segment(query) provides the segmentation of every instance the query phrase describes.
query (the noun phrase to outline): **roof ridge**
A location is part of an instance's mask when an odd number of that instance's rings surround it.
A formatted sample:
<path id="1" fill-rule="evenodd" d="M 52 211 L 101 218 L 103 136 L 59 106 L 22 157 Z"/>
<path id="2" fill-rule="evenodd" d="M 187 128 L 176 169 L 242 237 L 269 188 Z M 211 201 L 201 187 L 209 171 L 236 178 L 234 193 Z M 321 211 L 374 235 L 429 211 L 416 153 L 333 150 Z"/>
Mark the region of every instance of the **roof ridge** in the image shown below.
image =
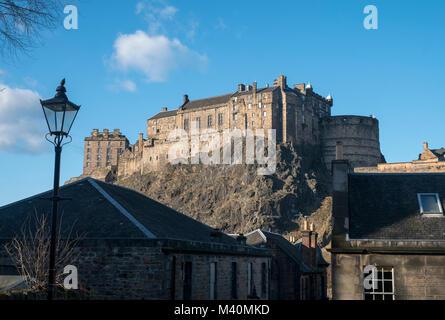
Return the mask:
<path id="1" fill-rule="evenodd" d="M 229 94 L 225 94 L 214 96 L 209 97 L 205 98 L 197 99 L 193 100 L 189 100 L 188 103 L 193 102 L 201 101 L 209 99 L 222 97 L 225 96 L 229 96 L 229 95 L 231 96 L 235 93 L 227 93 Z"/>
<path id="2" fill-rule="evenodd" d="M 87 177 L 87 181 L 100 193 L 122 214 L 127 218 L 144 234 L 145 234 L 147 238 L 151 239 L 158 238 L 150 231 L 132 215 L 117 201 L 106 192 L 103 188 L 99 186 L 95 180 L 96 179 L 88 178 Z"/>
<path id="3" fill-rule="evenodd" d="M 154 202 L 160 205 L 168 208 L 174 212 L 202 225 L 211 231 L 215 229 L 210 226 L 196 219 L 194 219 L 186 214 L 179 211 L 150 197 L 136 190 L 123 186 L 114 184 L 109 182 L 99 180 L 92 178 L 88 178 L 93 180 L 95 180 L 100 182 L 117 188 L 121 188 L 138 194 L 144 197 L 149 199 Z M 223 234 L 229 237 L 231 237 L 230 236 L 223 232 Z"/>

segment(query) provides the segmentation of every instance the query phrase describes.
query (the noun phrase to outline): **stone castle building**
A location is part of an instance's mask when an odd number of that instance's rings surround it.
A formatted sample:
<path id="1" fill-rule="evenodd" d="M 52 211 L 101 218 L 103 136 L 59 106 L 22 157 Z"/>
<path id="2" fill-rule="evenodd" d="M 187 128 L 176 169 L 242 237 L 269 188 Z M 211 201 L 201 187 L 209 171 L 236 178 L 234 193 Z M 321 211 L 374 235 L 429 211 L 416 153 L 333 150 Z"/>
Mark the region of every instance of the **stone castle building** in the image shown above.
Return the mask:
<path id="1" fill-rule="evenodd" d="M 316 93 L 310 84 L 297 84 L 292 87 L 288 86 L 286 76 L 281 75 L 272 84 L 258 89 L 256 81 L 251 85 L 239 84 L 236 91 L 223 95 L 197 100 L 189 100 L 189 95 L 184 95 L 182 103 L 172 111 L 165 108 L 160 112 L 147 120 L 146 140 L 141 133 L 139 139 L 134 145 L 129 145 L 124 135 L 118 140 L 111 136 L 93 130 L 93 135 L 85 139 L 84 175 L 98 166 L 116 166 L 118 176 L 127 175 L 137 172 L 141 173 L 156 170 L 168 161 L 168 151 L 173 142 L 168 141 L 169 134 L 176 129 L 183 129 L 190 136 L 193 130 L 200 132 L 205 129 L 212 129 L 221 132 L 225 130 L 264 129 L 266 137 L 269 129 L 275 129 L 277 143 L 289 143 L 295 145 L 312 145 L 321 147 L 325 162 L 329 169 L 331 161 L 336 158 L 336 150 L 341 146 L 343 157 L 349 160 L 354 167 L 375 166 L 384 160 L 380 150 L 378 120 L 374 117 L 354 116 L 350 115 L 340 116 L 332 116 L 333 99 L 330 95 L 324 97 Z M 122 153 L 116 158 L 107 159 L 107 145 L 110 140 L 112 153 L 115 147 Z M 90 154 L 88 159 L 88 148 L 90 148 Z M 92 151 L 101 150 L 97 154 Z M 100 148 L 96 143 L 102 143 Z"/>
<path id="2" fill-rule="evenodd" d="M 103 132 L 99 132 L 98 129 L 94 129 L 90 137 L 85 138 L 84 153 L 84 174 L 89 174 L 98 168 L 102 168 L 114 166 L 118 166 L 120 156 L 124 151 L 128 149 L 130 144 L 127 138 L 121 134 L 120 130 L 116 129 L 110 133 L 108 129 L 104 129 Z"/>

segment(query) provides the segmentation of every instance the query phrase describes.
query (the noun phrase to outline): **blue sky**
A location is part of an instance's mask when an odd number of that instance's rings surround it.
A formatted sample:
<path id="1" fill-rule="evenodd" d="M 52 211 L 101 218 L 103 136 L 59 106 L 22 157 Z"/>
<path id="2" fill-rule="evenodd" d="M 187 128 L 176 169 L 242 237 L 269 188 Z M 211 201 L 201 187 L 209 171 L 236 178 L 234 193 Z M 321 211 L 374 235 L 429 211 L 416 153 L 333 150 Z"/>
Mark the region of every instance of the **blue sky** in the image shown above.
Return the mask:
<path id="1" fill-rule="evenodd" d="M 64 30 L 62 20 L 58 29 L 44 35 L 42 44 L 31 52 L 30 56 L 20 56 L 13 61 L 0 58 L 0 85 L 7 88 L 9 99 L 0 100 L 0 159 L 0 206 L 52 188 L 53 170 L 53 151 L 43 138 L 44 120 L 38 105 L 38 97 L 48 98 L 53 96 L 59 81 L 65 76 L 69 99 L 83 106 L 72 130 L 73 142 L 63 149 L 61 182 L 82 173 L 83 139 L 94 128 L 120 128 L 133 144 L 139 132 L 146 132 L 146 119 L 159 111 L 162 107 L 177 108 L 186 92 L 192 100 L 235 91 L 238 83 L 272 84 L 279 74 L 287 75 L 289 85 L 310 81 L 315 91 L 325 96 L 331 93 L 334 98 L 333 114 L 376 115 L 380 122 L 381 149 L 388 162 L 410 161 L 417 158 L 423 141 L 428 141 L 433 149 L 445 146 L 443 123 L 444 116 L 445 26 L 442 18 L 445 7 L 444 1 L 310 1 L 207 1 L 123 1 L 73 0 L 79 11 L 79 30 Z M 378 8 L 378 30 L 366 30 L 363 26 L 363 8 L 370 3 Z"/>

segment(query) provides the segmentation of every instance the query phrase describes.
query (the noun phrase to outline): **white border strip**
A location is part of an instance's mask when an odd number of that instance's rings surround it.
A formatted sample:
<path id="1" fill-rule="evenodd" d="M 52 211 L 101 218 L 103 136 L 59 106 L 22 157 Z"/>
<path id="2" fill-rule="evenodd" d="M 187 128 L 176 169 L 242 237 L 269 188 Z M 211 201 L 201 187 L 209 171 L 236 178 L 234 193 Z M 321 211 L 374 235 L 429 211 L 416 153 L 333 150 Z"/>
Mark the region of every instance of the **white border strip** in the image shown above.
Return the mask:
<path id="1" fill-rule="evenodd" d="M 124 208 L 114 199 L 102 188 L 92 179 L 87 178 L 89 179 L 88 180 L 92 185 L 95 188 L 114 206 L 126 217 L 139 229 L 144 233 L 146 237 L 151 239 L 158 238 L 151 232 L 135 218 Z"/>

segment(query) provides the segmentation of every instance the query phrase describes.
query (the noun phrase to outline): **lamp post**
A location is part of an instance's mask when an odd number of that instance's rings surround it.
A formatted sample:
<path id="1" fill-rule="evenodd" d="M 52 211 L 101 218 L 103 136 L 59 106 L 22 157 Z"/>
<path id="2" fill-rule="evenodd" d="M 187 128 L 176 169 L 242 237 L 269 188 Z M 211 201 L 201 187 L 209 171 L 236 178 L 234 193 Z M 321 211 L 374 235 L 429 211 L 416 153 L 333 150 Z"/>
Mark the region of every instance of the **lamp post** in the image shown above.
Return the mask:
<path id="1" fill-rule="evenodd" d="M 55 271 L 57 227 L 58 203 L 61 199 L 59 195 L 60 171 L 60 163 L 62 146 L 72 141 L 69 135 L 70 130 L 80 108 L 81 107 L 69 101 L 66 95 L 65 82 L 64 78 L 57 89 L 56 97 L 46 100 L 40 100 L 49 131 L 46 136 L 46 139 L 55 146 L 55 156 L 54 183 L 52 201 L 52 221 L 51 228 L 50 251 L 49 263 L 48 294 L 48 300 L 52 300 L 54 295 L 56 270 Z M 65 138 L 69 138 L 69 141 L 62 143 Z"/>

